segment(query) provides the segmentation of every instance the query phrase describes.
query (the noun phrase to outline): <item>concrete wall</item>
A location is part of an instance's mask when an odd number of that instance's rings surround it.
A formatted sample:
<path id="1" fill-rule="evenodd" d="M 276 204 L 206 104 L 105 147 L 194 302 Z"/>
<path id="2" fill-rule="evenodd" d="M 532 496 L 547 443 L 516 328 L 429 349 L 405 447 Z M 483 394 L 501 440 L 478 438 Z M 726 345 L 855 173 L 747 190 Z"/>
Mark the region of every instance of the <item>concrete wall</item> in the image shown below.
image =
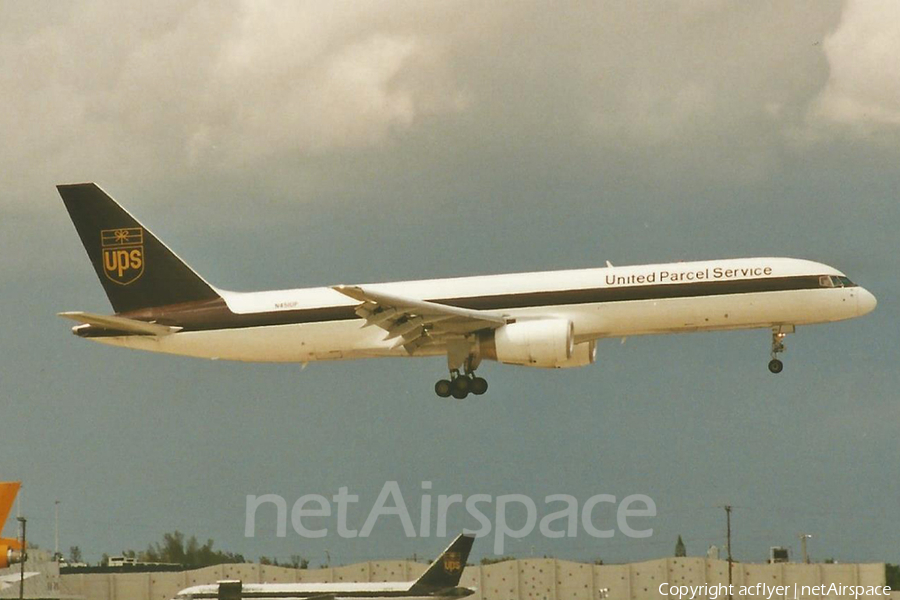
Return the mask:
<path id="1" fill-rule="evenodd" d="M 25 598 L 40 598 L 57 597 L 60 580 L 59 569 L 57 563 L 49 560 L 50 555 L 39 551 L 29 550 L 29 560 L 25 562 L 24 569 L 26 573 L 39 573 L 25 579 L 24 592 Z M 21 565 L 16 564 L 4 569 L 0 569 L 0 577 L 13 577 L 15 582 L 4 589 L 0 589 L 0 599 L 13 598 L 19 598 L 19 576 Z M 0 588 L 4 588 L 1 583 Z"/>
<path id="2" fill-rule="evenodd" d="M 478 589 L 470 600 L 600 600 L 605 597 L 611 600 L 632 600 L 667 599 L 659 593 L 660 583 L 679 585 L 728 584 L 728 566 L 726 561 L 687 557 L 662 559 L 624 565 L 595 565 L 546 559 L 508 561 L 482 567 L 466 567 L 460 584 Z M 60 594 L 92 600 L 168 600 L 184 587 L 226 579 L 239 579 L 246 582 L 317 582 L 414 580 L 426 569 L 425 565 L 404 561 L 377 561 L 332 568 L 303 570 L 251 564 L 225 565 L 177 573 L 113 574 L 80 574 L 60 576 Z M 762 582 L 770 586 L 795 584 L 813 586 L 834 583 L 846 585 L 883 586 L 885 582 L 884 564 L 764 564 L 734 563 L 732 575 L 736 593 L 742 585 L 752 586 Z M 733 597 L 740 600 L 762 600 L 757 596 L 738 596 Z M 804 599 L 834 598 L 839 596 L 800 596 Z M 776 596 L 771 600 L 793 600 L 793 596 Z M 698 600 L 708 600 L 708 595 L 699 595 Z"/>

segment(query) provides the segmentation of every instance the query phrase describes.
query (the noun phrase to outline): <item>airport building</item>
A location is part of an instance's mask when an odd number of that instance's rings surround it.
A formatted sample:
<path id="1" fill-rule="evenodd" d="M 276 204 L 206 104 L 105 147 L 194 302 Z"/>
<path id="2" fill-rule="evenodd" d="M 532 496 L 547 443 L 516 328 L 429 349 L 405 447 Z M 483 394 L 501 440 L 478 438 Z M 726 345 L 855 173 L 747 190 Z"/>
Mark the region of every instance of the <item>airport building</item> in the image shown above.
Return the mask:
<path id="1" fill-rule="evenodd" d="M 598 565 L 550 559 L 511 560 L 484 566 L 467 566 L 459 584 L 478 590 L 469 598 L 476 600 L 619 600 L 669 599 L 660 592 L 660 584 L 699 586 L 728 583 L 728 561 L 699 557 L 681 557 L 618 565 Z M 29 560 L 25 571 L 40 571 L 41 575 L 26 580 L 26 599 L 49 598 L 95 600 L 169 600 L 179 591 L 189 586 L 238 579 L 246 583 L 327 582 L 414 580 L 424 572 L 426 565 L 410 561 L 374 561 L 332 568 L 298 569 L 255 564 L 229 564 L 186 571 L 125 572 L 67 569 L 61 575 L 55 563 L 34 566 Z M 856 564 L 733 563 L 732 578 L 736 588 L 763 583 L 769 585 L 827 586 L 833 583 L 843 585 L 885 586 L 885 568 L 883 563 Z M 18 598 L 18 586 L 0 590 L 0 598 Z M 838 598 L 834 595 L 805 595 L 800 598 Z M 759 600 L 760 596 L 736 596 L 740 600 Z M 900 600 L 900 594 L 894 592 L 890 598 Z M 698 595 L 699 600 L 707 600 L 710 595 Z M 786 596 L 772 596 L 782 600 Z"/>

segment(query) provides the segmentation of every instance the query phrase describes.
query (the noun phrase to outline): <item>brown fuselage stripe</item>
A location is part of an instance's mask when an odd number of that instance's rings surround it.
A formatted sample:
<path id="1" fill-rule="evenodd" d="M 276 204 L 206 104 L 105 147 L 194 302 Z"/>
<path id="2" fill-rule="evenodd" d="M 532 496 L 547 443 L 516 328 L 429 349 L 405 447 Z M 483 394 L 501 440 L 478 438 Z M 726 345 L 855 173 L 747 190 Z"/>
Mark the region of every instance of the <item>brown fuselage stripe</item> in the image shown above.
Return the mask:
<path id="1" fill-rule="evenodd" d="M 435 303 L 476 310 L 498 310 L 586 304 L 686 298 L 813 289 L 820 289 L 818 275 L 805 275 L 789 277 L 628 286 L 520 293 L 429 300 Z M 240 314 L 232 312 L 221 297 L 210 301 L 139 310 L 121 314 L 121 316 L 182 327 L 184 331 L 201 331 L 342 321 L 359 319 L 355 312 L 355 306 L 334 306 L 306 309 L 272 311 Z M 113 331 L 88 328 L 81 333 L 87 337 L 118 335 Z"/>

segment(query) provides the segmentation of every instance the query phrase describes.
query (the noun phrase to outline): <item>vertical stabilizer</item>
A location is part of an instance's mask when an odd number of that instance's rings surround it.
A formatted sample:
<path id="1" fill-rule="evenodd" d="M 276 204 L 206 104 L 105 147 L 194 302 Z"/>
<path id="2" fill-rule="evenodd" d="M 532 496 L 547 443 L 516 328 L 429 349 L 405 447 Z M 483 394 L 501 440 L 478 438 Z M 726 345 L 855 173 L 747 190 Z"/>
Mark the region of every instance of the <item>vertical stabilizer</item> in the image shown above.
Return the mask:
<path id="1" fill-rule="evenodd" d="M 461 533 L 440 556 L 434 561 L 420 578 L 416 580 L 410 589 L 411 593 L 418 593 L 429 594 L 439 590 L 457 587 L 466 564 L 475 538 Z"/>
<path id="2" fill-rule="evenodd" d="M 7 519 L 21 485 L 20 482 L 0 482 L 0 533 L 2 535 L 3 527 Z"/>
<path id="3" fill-rule="evenodd" d="M 57 187 L 95 270 L 116 313 L 183 303 L 215 300 L 220 296 L 212 287 L 112 198 L 94 183 L 58 185 Z"/>

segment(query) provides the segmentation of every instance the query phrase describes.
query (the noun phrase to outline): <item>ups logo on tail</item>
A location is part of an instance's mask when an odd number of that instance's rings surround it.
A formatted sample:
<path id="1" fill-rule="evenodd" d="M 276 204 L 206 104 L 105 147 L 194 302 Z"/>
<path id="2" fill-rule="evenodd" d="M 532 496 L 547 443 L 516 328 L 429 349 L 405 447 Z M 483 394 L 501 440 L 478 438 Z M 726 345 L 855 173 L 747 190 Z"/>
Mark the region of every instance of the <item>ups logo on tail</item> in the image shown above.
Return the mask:
<path id="1" fill-rule="evenodd" d="M 460 572 L 462 568 L 461 557 L 459 552 L 447 552 L 443 559 L 443 567 L 446 572 L 452 574 Z"/>
<path id="2" fill-rule="evenodd" d="M 116 283 L 123 285 L 127 285 L 139 279 L 143 273 L 144 265 L 143 228 L 137 227 L 101 230 L 101 239 L 103 269 L 107 278 Z"/>

